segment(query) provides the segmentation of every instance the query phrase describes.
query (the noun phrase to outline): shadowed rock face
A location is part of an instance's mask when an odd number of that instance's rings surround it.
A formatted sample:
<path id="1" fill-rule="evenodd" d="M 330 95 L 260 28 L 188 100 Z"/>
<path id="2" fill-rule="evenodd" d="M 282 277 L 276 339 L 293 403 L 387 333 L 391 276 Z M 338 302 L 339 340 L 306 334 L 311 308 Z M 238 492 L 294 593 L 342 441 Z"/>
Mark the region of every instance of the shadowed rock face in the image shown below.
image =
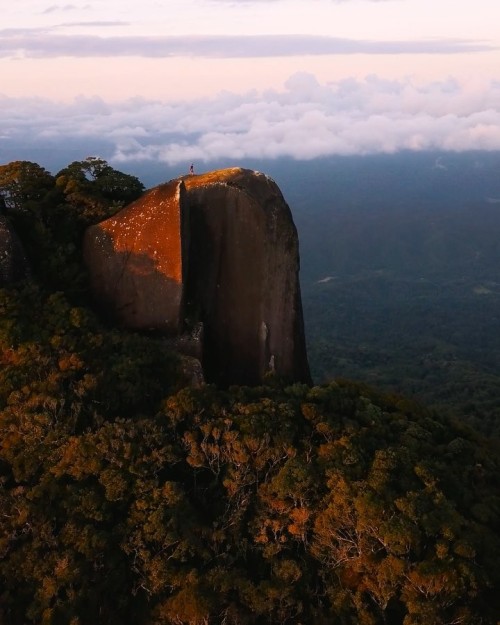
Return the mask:
<path id="1" fill-rule="evenodd" d="M 14 283 L 27 277 L 29 273 L 29 268 L 23 248 L 19 239 L 4 216 L 0 214 L 0 287 L 4 287 Z"/>
<path id="2" fill-rule="evenodd" d="M 85 240 L 85 259 L 90 271 L 93 289 L 98 298 L 111 308 L 125 327 L 160 330 L 175 335 L 203 322 L 202 359 L 206 380 L 223 385 L 260 383 L 267 372 L 273 371 L 294 381 L 309 381 L 298 273 L 299 269 L 298 240 L 290 211 L 277 185 L 263 174 L 235 168 L 186 177 L 155 188 L 112 218 L 88 229 Z"/>

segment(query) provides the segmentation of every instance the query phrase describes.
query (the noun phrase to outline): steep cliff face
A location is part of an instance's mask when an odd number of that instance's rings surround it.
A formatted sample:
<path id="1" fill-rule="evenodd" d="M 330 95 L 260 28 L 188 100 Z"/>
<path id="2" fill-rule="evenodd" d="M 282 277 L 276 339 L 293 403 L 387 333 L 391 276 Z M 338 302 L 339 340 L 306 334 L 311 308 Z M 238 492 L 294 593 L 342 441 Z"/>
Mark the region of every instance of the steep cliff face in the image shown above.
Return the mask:
<path id="1" fill-rule="evenodd" d="M 0 214 L 0 287 L 4 287 L 14 283 L 27 277 L 29 273 L 29 267 L 21 242 L 5 217 Z"/>
<path id="2" fill-rule="evenodd" d="M 85 241 L 85 258 L 91 274 L 93 291 L 110 308 L 125 327 L 147 329 L 153 328 L 174 335 L 189 330 L 199 322 L 203 323 L 202 359 L 206 380 L 224 385 L 234 383 L 255 384 L 261 381 L 267 372 L 272 371 L 296 381 L 309 381 L 298 273 L 299 269 L 298 239 L 290 211 L 277 185 L 263 174 L 236 168 L 183 178 L 155 188 L 111 219 L 88 229 Z"/>

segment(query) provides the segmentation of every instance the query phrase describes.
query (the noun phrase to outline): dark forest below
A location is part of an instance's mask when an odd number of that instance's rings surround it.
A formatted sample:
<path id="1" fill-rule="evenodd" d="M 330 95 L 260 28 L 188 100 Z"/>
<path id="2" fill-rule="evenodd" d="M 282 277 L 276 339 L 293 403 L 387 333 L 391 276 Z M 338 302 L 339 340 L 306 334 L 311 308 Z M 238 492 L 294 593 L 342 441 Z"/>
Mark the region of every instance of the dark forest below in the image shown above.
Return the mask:
<path id="1" fill-rule="evenodd" d="M 498 445 L 450 414 L 426 408 L 398 394 L 386 394 L 363 384 L 339 380 L 322 386 L 292 385 L 271 376 L 265 386 L 185 389 L 178 357 L 167 349 L 163 338 L 118 330 L 101 320 L 92 309 L 80 256 L 80 236 L 85 226 L 112 213 L 143 189 L 137 179 L 114 171 L 101 161 L 74 163 L 54 177 L 33 164 L 0 168 L 8 215 L 27 248 L 34 273 L 28 281 L 0 290 L 0 620 L 2 624 L 87 625 L 206 625 L 241 624 L 444 625 L 450 623 L 496 625 L 499 613 L 500 511 Z M 337 309 L 346 295 L 340 280 L 317 284 L 322 302 L 334 292 Z M 361 283 L 357 299 L 374 305 L 369 288 Z M 114 194 L 116 180 L 131 193 L 125 198 Z M 369 276 L 376 293 L 389 289 Z M 327 345 L 320 353 L 330 367 Z M 27 176 L 19 187 L 19 171 Z"/>

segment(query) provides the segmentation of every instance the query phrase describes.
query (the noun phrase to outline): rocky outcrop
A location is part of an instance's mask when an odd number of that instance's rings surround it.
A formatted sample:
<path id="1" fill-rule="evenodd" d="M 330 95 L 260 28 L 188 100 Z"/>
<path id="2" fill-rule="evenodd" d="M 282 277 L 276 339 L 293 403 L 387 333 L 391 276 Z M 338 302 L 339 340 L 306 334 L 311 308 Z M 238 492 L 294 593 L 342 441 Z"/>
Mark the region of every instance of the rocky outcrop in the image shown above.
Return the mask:
<path id="1" fill-rule="evenodd" d="M 4 215 L 0 214 L 0 287 L 8 286 L 27 277 L 29 273 L 29 267 L 21 242 Z"/>
<path id="2" fill-rule="evenodd" d="M 309 381 L 298 274 L 299 268 L 298 239 L 290 211 L 277 185 L 265 175 L 248 170 L 233 168 L 178 179 L 152 189 L 112 218 L 88 229 L 85 237 L 84 252 L 94 293 L 125 327 L 148 330 L 152 329 L 177 337 L 203 325 L 202 338 L 199 343 L 206 380 L 223 385 L 259 383 L 268 372 L 275 372 L 294 381 Z"/>

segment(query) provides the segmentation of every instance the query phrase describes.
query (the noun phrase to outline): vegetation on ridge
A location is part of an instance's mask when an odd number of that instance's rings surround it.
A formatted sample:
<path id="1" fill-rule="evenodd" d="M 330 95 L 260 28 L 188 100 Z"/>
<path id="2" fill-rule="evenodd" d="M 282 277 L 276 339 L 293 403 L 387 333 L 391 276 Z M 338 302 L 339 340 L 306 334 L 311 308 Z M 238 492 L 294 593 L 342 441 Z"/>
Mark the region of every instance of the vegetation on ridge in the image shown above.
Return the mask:
<path id="1" fill-rule="evenodd" d="M 177 358 L 166 351 L 161 340 L 107 327 L 92 312 L 84 290 L 77 291 L 67 275 L 57 275 L 46 258 L 37 271 L 36 281 L 0 291 L 0 618 L 1 624 L 88 625 L 161 625 L 286 624 L 394 625 L 497 624 L 499 612 L 500 507 L 498 449 L 469 430 L 396 396 L 389 396 L 344 380 L 318 387 L 285 384 L 271 377 L 267 386 L 221 390 L 211 387 L 180 390 Z M 55 224 L 42 219 L 58 254 Z M 61 258 L 72 259 L 76 273 L 81 272 L 76 255 L 62 251 Z M 35 237 L 25 219 L 20 234 Z M 100 206 L 113 211 L 113 196 Z M 76 214 L 85 212 L 77 201 Z"/>
<path id="2" fill-rule="evenodd" d="M 23 241 L 25 249 L 38 280 L 47 288 L 54 290 L 60 289 L 74 294 L 85 288 L 84 272 L 81 257 L 82 234 L 88 226 L 110 216 L 122 207 L 140 196 L 145 188 L 137 178 L 115 170 L 102 159 L 90 157 L 82 161 L 75 161 L 53 176 L 38 164 L 26 161 L 16 161 L 0 167 L 0 193 L 6 214 L 11 220 L 17 233 Z"/>

